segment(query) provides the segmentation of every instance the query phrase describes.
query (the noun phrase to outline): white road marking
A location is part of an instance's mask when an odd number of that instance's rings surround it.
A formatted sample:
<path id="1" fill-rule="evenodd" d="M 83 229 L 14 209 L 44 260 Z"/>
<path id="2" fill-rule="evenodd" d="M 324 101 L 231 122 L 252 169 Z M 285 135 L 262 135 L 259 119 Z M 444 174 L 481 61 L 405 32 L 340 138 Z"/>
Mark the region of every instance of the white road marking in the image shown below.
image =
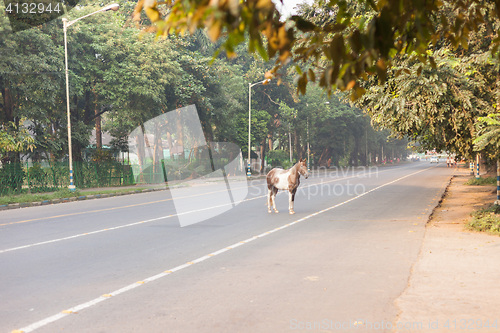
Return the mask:
<path id="1" fill-rule="evenodd" d="M 57 218 L 64 217 L 87 214 L 90 213 L 97 213 L 99 212 L 115 210 L 127 208 L 147 205 L 161 202 L 172 201 L 172 198 L 142 203 L 128 205 L 116 207 L 100 209 L 96 210 L 90 211 L 77 212 L 53 216 L 48 216 L 44 217 L 25 220 L 11 222 L 5 223 L 0 224 L 0 226 L 6 226 L 20 224 L 30 222 L 40 221 Z M 227 191 L 227 188 L 226 189 L 216 191 L 200 193 L 177 198 L 180 199 L 184 199 L 201 196 L 209 195 L 220 192 Z M 361 170 L 358 171 L 354 169 L 350 172 L 348 168 L 349 173 L 353 172 L 353 176 L 347 177 L 338 178 L 333 181 L 336 181 L 344 179 L 348 179 L 356 177 L 360 177 L 359 173 L 363 171 Z M 387 169 L 379 172 L 377 168 L 376 173 L 381 172 L 389 171 L 392 169 Z M 367 174 L 365 169 L 364 173 L 369 175 L 372 174 L 370 167 L 369 171 Z M 252 188 L 257 187 L 254 185 L 247 185 L 247 188 Z M 315 186 L 315 184 L 305 186 L 301 186 L 301 188 L 305 188 L 311 186 Z M 342 170 L 341 174 L 345 177 L 346 172 Z M 330 174 L 334 173 L 338 173 L 338 171 L 331 171 Z M 321 172 L 319 172 L 317 176 L 321 176 Z M 354 176 L 354 172 L 358 172 L 356 176 Z M 403 167 L 398 169 L 404 169 L 408 167 Z M 328 183 L 332 181 L 331 181 L 322 183 L 324 184 Z M 325 176 L 327 173 L 325 169 Z"/>
<path id="2" fill-rule="evenodd" d="M 59 320 L 69 315 L 91 307 L 120 294 L 127 292 L 141 286 L 169 275 L 175 272 L 189 267 L 248 243 L 267 236 L 276 232 L 290 227 L 298 223 L 303 222 L 313 217 L 339 207 L 362 197 L 377 190 L 414 175 L 431 169 L 431 167 L 404 176 L 374 188 L 357 196 L 340 203 L 301 218 L 290 223 L 252 237 L 221 249 L 186 263 L 140 281 L 145 283 L 134 283 L 89 301 L 68 309 L 62 311 L 56 314 L 29 325 L 13 332 L 22 332 L 27 333 L 35 331 L 37 329 Z"/>
<path id="3" fill-rule="evenodd" d="M 135 226 L 173 217 L 180 216 L 193 213 L 198 213 L 204 211 L 223 207 L 232 205 L 232 203 L 226 203 L 224 204 L 218 205 L 204 208 L 181 213 L 168 215 L 160 217 L 113 227 L 92 231 L 74 235 L 51 240 L 34 243 L 16 247 L 0 250 L 0 254 L 13 251 L 30 248 L 38 246 L 45 245 L 62 241 L 69 240 L 91 235 L 102 233 L 108 231 L 112 231 Z M 352 175 L 352 176 L 334 179 L 333 180 L 319 183 L 310 184 L 300 187 L 303 189 L 315 186 L 327 184 L 333 182 L 359 177 L 359 175 Z M 267 197 L 267 193 L 266 195 L 259 196 L 243 200 L 240 202 L 245 202 L 262 198 Z M 215 192 L 204 193 L 207 194 L 212 194 Z M 279 192 L 278 195 L 283 193 L 287 192 Z M 388 169 L 383 171 L 389 171 Z M 184 197 L 188 198 L 189 196 Z"/>

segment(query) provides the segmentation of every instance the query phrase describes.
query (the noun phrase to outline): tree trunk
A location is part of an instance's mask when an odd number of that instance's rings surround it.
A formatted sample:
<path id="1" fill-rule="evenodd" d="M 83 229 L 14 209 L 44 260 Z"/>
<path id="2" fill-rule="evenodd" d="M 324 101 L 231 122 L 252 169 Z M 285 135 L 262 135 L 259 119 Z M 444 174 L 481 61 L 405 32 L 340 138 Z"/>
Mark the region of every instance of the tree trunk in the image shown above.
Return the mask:
<path id="1" fill-rule="evenodd" d="M 181 147 L 181 150 L 180 159 L 183 160 L 185 159 L 184 152 L 183 133 L 183 128 L 181 120 L 182 116 L 181 115 L 181 111 L 177 109 L 176 126 L 176 145 Z"/>
<path id="2" fill-rule="evenodd" d="M 5 78 L 5 84 L 0 91 L 1 91 L 3 98 L 3 123 L 15 122 L 14 111 L 14 104 L 12 98 L 11 90 L 7 87 L 9 83 Z M 8 153 L 3 156 L 2 161 L 3 163 L 12 162 L 16 159 L 16 155 L 12 153 Z"/>
<path id="3" fill-rule="evenodd" d="M 12 96 L 10 90 L 7 86 L 9 81 L 5 80 L 5 86 L 2 86 L 1 91 L 3 99 L 3 121 L 5 122 L 9 122 L 14 120 L 13 111 L 14 107 L 13 106 Z"/>
<path id="4" fill-rule="evenodd" d="M 359 162 L 359 156 L 360 144 L 360 140 L 359 136 L 355 135 L 354 136 L 354 148 L 351 152 L 350 157 L 350 161 L 352 166 L 358 166 Z"/>
<path id="5" fill-rule="evenodd" d="M 97 107 L 97 104 L 95 104 L 95 115 L 96 115 L 95 119 L 95 123 L 96 141 L 96 149 L 98 150 L 102 149 L 102 137 L 101 120 L 101 116 L 99 115 L 99 111 Z"/>
<path id="6" fill-rule="evenodd" d="M 296 127 L 294 130 L 294 144 L 296 155 L 297 160 L 304 157 L 303 154 L 302 148 L 300 144 L 298 132 Z"/>
<path id="7" fill-rule="evenodd" d="M 153 159 L 153 169 L 155 173 L 158 172 L 158 167 L 161 162 L 163 154 L 163 150 L 161 138 L 161 124 L 155 122 L 154 131 L 154 138 Z"/>
<path id="8" fill-rule="evenodd" d="M 145 148 L 146 143 L 144 131 L 144 127 L 145 126 L 141 125 L 141 131 L 138 131 L 136 138 L 138 163 L 140 171 L 140 182 L 144 182 L 144 173 L 145 165 L 144 167 L 145 153 Z"/>
<path id="9" fill-rule="evenodd" d="M 260 173 L 263 174 L 265 173 L 265 163 L 266 145 L 266 138 L 264 138 L 261 143 L 260 146 L 261 164 Z"/>
<path id="10" fill-rule="evenodd" d="M 170 155 L 170 159 L 173 160 L 174 158 L 173 146 L 172 141 L 172 137 L 170 132 L 168 132 L 167 135 L 167 142 L 169 149 Z"/>
<path id="11" fill-rule="evenodd" d="M 500 206 L 500 159 L 497 159 L 497 194 L 497 198 L 494 204 L 498 206 L 499 204 Z"/>
<path id="12" fill-rule="evenodd" d="M 329 159 L 330 152 L 330 148 L 325 148 L 320 156 L 318 160 L 318 166 L 325 166 L 327 164 L 327 160 Z"/>

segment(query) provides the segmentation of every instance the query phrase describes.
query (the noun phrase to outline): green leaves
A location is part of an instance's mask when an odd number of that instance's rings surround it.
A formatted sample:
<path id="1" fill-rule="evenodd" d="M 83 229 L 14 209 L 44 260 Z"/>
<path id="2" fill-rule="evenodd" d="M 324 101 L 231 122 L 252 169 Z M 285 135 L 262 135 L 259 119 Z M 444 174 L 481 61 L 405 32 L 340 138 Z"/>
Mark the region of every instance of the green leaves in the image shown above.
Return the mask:
<path id="1" fill-rule="evenodd" d="M 500 113 L 493 113 L 483 117 L 479 117 L 476 126 L 477 132 L 477 136 L 473 141 L 475 150 L 480 151 L 486 151 L 490 157 L 497 159 L 500 157 Z"/>
<path id="2" fill-rule="evenodd" d="M 11 152 L 24 152 L 33 151 L 36 147 L 35 141 L 27 129 L 24 125 L 25 120 L 24 118 L 19 121 L 19 126 L 12 122 L 0 124 L 0 159 L 2 159 L 6 153 Z"/>
<path id="3" fill-rule="evenodd" d="M 164 2 L 168 10 L 162 11 L 157 2 L 138 1 L 135 11 L 137 16 L 144 8 L 159 34 L 192 32 L 198 28 L 206 29 L 212 40 L 216 40 L 227 34 L 229 38 L 224 47 L 229 56 L 234 56 L 236 45 L 243 42 L 242 36 L 249 34 L 249 52 L 257 52 L 265 61 L 277 55 L 275 68 L 269 73 L 276 74 L 291 60 L 306 67 L 312 64 L 318 69 L 315 74 L 321 87 L 330 93 L 336 89 L 351 90 L 354 99 L 364 94 L 360 82 L 375 74 L 381 83 L 385 81 L 393 60 L 400 55 L 410 55 L 414 53 L 420 62 L 435 65 L 433 58 L 425 52 L 440 43 L 448 43 L 456 49 L 468 50 L 471 36 L 485 26 L 485 13 L 500 13 L 498 1 L 494 4 L 478 0 L 403 1 L 397 0 L 345 0 L 315 1 L 312 5 L 302 4 L 297 15 L 290 17 L 291 24 L 283 24 L 273 3 L 269 0 L 224 1 L 194 0 Z M 299 92 L 304 93 L 309 82 L 303 75 L 297 82 Z M 499 38 L 493 40 L 494 53 L 498 48 Z M 267 48 L 263 48 L 264 42 L 263 35 L 267 41 Z"/>
<path id="4" fill-rule="evenodd" d="M 494 95 L 485 89 L 484 77 L 480 77 L 488 72 L 478 71 L 475 77 L 468 76 L 469 66 L 478 69 L 485 65 L 472 59 L 469 64 L 461 62 L 457 65 L 453 56 L 446 52 L 436 52 L 434 56 L 435 64 L 425 66 L 410 58 L 402 59 L 393 70 L 394 75 L 389 75 L 387 81 L 382 86 L 372 85 L 365 96 L 359 100 L 361 104 L 367 107 L 371 116 L 381 127 L 390 129 L 399 135 L 411 137 L 414 141 L 419 143 L 422 149 L 435 149 L 453 152 L 461 156 L 468 157 L 473 156 L 473 141 L 476 135 L 475 123 L 478 116 L 486 115 L 490 111 Z"/>

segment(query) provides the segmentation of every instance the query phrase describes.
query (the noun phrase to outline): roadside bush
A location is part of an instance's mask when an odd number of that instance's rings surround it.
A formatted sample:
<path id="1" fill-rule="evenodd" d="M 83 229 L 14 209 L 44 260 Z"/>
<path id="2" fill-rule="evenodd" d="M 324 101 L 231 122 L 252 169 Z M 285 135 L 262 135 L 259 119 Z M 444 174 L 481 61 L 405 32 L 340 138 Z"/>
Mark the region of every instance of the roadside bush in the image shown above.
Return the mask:
<path id="1" fill-rule="evenodd" d="M 26 174 L 22 167 L 20 163 L 9 163 L 3 165 L 0 169 L 0 194 L 3 195 L 3 194 L 19 192 L 21 191 L 24 180 Z"/>
<path id="2" fill-rule="evenodd" d="M 40 163 L 35 163 L 32 167 L 28 168 L 27 178 L 29 179 L 29 187 L 32 192 L 46 192 L 50 190 L 55 190 L 55 187 L 50 185 L 51 181 L 50 177 L 45 171 L 42 167 Z"/>
<path id="3" fill-rule="evenodd" d="M 483 177 L 481 178 L 472 178 L 465 182 L 465 185 L 487 186 L 492 185 L 496 185 L 496 178 L 494 177 Z"/>
<path id="4" fill-rule="evenodd" d="M 467 226 L 468 229 L 473 230 L 484 232 L 500 236 L 500 206 L 494 205 L 489 208 L 476 211 L 471 214 L 472 218 L 468 223 Z"/>
<path id="5" fill-rule="evenodd" d="M 268 152 L 267 151 L 267 155 L 268 163 L 273 167 L 282 167 L 286 169 L 290 166 L 289 157 L 289 153 L 283 150 L 272 150 Z"/>

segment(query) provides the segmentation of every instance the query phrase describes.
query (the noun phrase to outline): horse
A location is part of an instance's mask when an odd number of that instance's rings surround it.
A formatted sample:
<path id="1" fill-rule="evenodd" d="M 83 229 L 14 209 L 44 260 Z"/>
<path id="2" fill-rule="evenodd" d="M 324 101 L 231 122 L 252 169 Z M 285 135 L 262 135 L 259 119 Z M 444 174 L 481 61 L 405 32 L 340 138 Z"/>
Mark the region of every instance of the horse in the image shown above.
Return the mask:
<path id="1" fill-rule="evenodd" d="M 309 175 L 307 168 L 306 159 L 300 159 L 294 166 L 287 170 L 280 168 L 274 168 L 268 172 L 266 177 L 268 190 L 267 203 L 268 209 L 268 213 L 271 213 L 271 205 L 275 213 L 278 213 L 275 202 L 275 198 L 278 190 L 289 190 L 289 214 L 295 214 L 294 209 L 294 200 L 295 194 L 300 183 L 299 179 L 301 174 L 307 179 Z"/>

